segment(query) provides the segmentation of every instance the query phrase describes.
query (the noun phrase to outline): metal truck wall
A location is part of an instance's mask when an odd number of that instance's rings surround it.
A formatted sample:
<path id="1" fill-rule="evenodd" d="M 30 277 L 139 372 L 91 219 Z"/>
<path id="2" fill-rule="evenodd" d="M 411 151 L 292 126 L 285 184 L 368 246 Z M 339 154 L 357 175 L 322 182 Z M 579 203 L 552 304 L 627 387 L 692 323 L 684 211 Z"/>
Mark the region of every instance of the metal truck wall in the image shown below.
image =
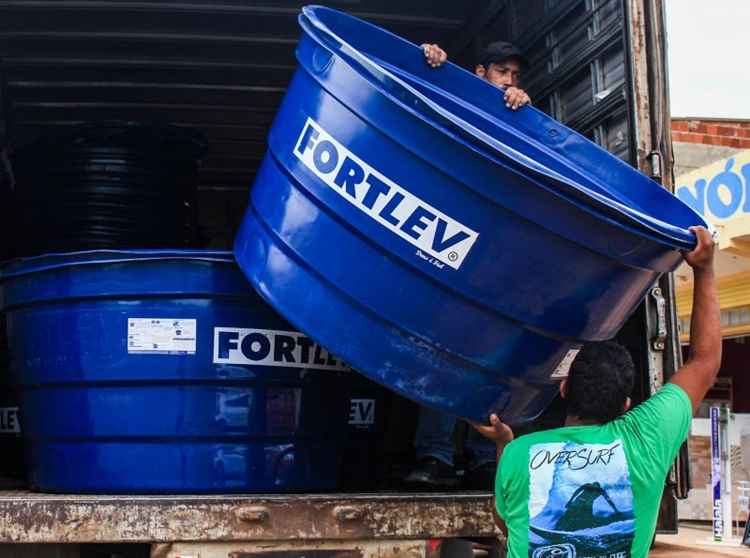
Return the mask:
<path id="1" fill-rule="evenodd" d="M 115 119 L 166 122 L 189 125 L 204 131 L 211 149 L 199 172 L 200 224 L 214 247 L 229 248 L 242 214 L 246 196 L 266 147 L 265 137 L 296 64 L 293 53 L 299 34 L 295 18 L 302 3 L 280 5 L 276 2 L 239 3 L 229 0 L 207 3 L 156 2 L 145 5 L 106 1 L 75 6 L 25 1 L 0 4 L 0 142 L 14 149 L 48 133 L 60 134 L 84 122 Z M 482 44 L 500 38 L 511 38 L 525 50 L 533 63 L 522 79 L 536 105 L 629 161 L 630 135 L 625 98 L 627 79 L 623 57 L 624 18 L 621 0 L 473 0 L 462 2 L 363 0 L 354 8 L 347 2 L 332 0 L 320 3 L 350 11 L 416 42 L 433 41 L 445 46 L 452 60 L 471 69 Z M 603 79 L 595 82 L 593 67 L 600 67 Z M 563 95 L 561 104 L 552 100 Z"/>
<path id="2" fill-rule="evenodd" d="M 349 383 L 353 373 L 339 360 L 285 322 L 255 295 L 228 253 L 203 251 L 97 251 L 13 260 L 0 269 L 0 306 L 7 312 L 12 380 L 19 391 L 30 481 L 35 489 L 54 492 L 261 492 L 320 490 L 337 488 L 341 449 L 347 437 L 350 400 Z"/>
<path id="3" fill-rule="evenodd" d="M 0 488 L 21 486 L 25 478 L 25 465 L 23 457 L 23 444 L 21 436 L 21 425 L 19 408 L 20 404 L 19 394 L 17 390 L 12 384 L 10 374 L 5 313 L 0 312 Z"/>
<path id="4" fill-rule="evenodd" d="M 465 50 L 473 54 L 479 50 L 481 45 L 500 37 L 511 40 L 520 47 L 529 61 L 529 66 L 522 75 L 522 86 L 528 90 L 535 106 L 594 141 L 622 159 L 633 162 L 628 100 L 629 75 L 625 53 L 625 23 L 624 4 L 622 0 L 514 0 L 507 2 L 499 2 L 493 16 L 485 18 L 485 25 L 477 28 L 477 35 L 471 43 L 466 43 Z"/>
<path id="5" fill-rule="evenodd" d="M 151 121 L 189 126 L 203 131 L 211 148 L 199 171 L 198 201 L 200 225 L 214 247 L 228 249 L 239 224 L 250 186 L 266 147 L 266 134 L 295 66 L 294 49 L 300 32 L 295 19 L 303 2 L 215 0 L 211 2 L 163 1 L 133 3 L 108 0 L 70 4 L 25 1 L 0 3 L 0 143 L 19 149 L 42 135 L 63 133 L 82 123 L 102 120 Z M 388 0 L 330 0 L 321 3 L 348 10 L 378 22 L 418 43 L 429 40 L 445 43 L 462 30 L 465 22 L 472 14 L 481 12 L 488 0 L 448 1 L 414 0 L 405 3 Z"/>

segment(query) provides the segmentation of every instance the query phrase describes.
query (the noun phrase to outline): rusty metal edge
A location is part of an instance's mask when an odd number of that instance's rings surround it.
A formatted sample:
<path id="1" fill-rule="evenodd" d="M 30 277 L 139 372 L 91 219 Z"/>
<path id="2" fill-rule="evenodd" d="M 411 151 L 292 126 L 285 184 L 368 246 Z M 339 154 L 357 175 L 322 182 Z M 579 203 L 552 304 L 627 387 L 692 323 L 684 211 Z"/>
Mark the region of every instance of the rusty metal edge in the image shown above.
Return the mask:
<path id="1" fill-rule="evenodd" d="M 471 536 L 496 536 L 492 515 L 492 502 L 490 494 L 435 494 L 305 495 L 243 497 L 225 496 L 124 496 L 46 495 L 31 493 L 0 493 L 0 543 L 172 542 L 177 541 L 242 541 L 404 539 L 420 539 Z"/>
<path id="2" fill-rule="evenodd" d="M 626 25 L 631 83 L 630 97 L 634 128 L 636 164 L 641 171 L 659 180 L 666 189 L 673 191 L 673 170 L 674 162 L 672 142 L 666 52 L 665 4 L 663 0 L 623 0 L 626 11 Z M 660 283 L 668 304 L 668 325 L 667 350 L 661 355 L 657 377 L 650 377 L 650 385 L 660 385 L 679 367 L 679 340 L 676 329 L 673 284 L 666 276 Z M 672 487 L 667 486 L 664 491 L 657 523 L 657 533 L 676 533 L 678 525 L 677 518 L 677 504 Z M 662 161 L 660 173 L 656 173 L 649 160 L 652 153 L 659 153 Z M 678 456 L 674 469 L 681 470 L 681 460 L 689 459 L 683 450 Z"/>

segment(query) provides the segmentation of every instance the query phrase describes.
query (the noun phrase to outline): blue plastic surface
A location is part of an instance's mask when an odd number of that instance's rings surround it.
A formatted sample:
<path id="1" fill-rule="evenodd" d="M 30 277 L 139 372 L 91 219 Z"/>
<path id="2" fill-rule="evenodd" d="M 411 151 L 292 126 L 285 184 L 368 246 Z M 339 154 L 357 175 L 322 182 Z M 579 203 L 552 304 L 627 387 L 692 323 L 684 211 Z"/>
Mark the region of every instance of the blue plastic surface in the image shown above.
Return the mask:
<path id="1" fill-rule="evenodd" d="M 352 373 L 340 362 L 284 321 L 255 294 L 229 252 L 191 251 L 126 251 L 81 252 L 15 260 L 0 269 L 0 308 L 7 312 L 12 376 L 21 393 L 23 433 L 27 444 L 30 483 L 38 490 L 58 492 L 250 492 L 323 490 L 336 488 L 341 447 L 348 431 L 349 391 Z M 164 327 L 168 337 L 154 334 Z"/>
<path id="2" fill-rule="evenodd" d="M 357 370 L 415 400 L 461 416 L 483 420 L 492 409 L 511 422 L 534 418 L 556 393 L 562 363 L 582 342 L 612 338 L 660 274 L 674 269 L 681 261 L 680 251 L 695 245 L 689 226 L 706 224 L 699 215 L 657 184 L 597 146 L 530 106 L 515 112 L 505 108 L 500 90 L 450 63 L 430 69 L 418 47 L 368 23 L 327 8 L 307 6 L 298 19 L 304 31 L 297 50 L 299 65 L 269 135 L 269 148 L 253 188 L 245 219 L 235 242 L 236 259 L 258 292 L 287 319 L 350 363 Z"/>

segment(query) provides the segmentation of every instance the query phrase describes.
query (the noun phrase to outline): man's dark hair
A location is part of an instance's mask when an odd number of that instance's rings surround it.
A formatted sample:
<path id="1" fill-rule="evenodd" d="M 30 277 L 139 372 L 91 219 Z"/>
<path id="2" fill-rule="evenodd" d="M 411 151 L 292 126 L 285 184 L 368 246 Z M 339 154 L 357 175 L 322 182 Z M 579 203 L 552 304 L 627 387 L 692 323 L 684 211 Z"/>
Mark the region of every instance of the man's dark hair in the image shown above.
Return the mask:
<path id="1" fill-rule="evenodd" d="M 570 368 L 567 385 L 566 399 L 568 404 L 568 414 L 584 420 L 594 420 L 600 424 L 613 420 L 622 414 L 626 400 L 632 392 L 634 381 L 634 366 L 629 352 L 621 345 L 614 341 L 587 343 L 577 355 Z"/>

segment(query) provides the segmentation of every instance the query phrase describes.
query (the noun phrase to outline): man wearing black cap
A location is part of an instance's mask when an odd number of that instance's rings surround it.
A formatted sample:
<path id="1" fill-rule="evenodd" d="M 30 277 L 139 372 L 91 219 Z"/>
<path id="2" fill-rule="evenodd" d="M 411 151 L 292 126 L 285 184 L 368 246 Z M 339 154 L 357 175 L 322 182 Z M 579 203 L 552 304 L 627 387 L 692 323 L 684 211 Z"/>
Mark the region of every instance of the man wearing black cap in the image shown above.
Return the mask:
<path id="1" fill-rule="evenodd" d="M 504 99 L 507 107 L 515 110 L 531 102 L 527 93 L 518 87 L 520 81 L 522 68 L 527 65 L 525 59 L 518 48 L 509 42 L 501 41 L 496 41 L 487 46 L 474 69 L 475 75 L 504 90 Z M 440 67 L 447 59 L 447 54 L 436 44 L 423 44 L 422 47 L 427 63 L 434 67 Z"/>
<path id="2" fill-rule="evenodd" d="M 454 447 L 453 434 L 456 423 L 455 417 L 423 406 L 420 410 L 415 441 L 415 447 L 418 464 L 404 479 L 405 483 L 431 489 L 453 488 L 459 486 L 459 478 L 456 473 L 453 460 Z M 504 91 L 504 101 L 507 109 L 516 110 L 531 102 L 527 93 L 518 87 L 522 69 L 526 64 L 520 50 L 509 42 L 498 41 L 488 44 L 474 70 L 475 75 L 488 81 Z M 466 488 L 489 489 L 493 486 L 496 464 L 495 445 L 471 430 L 468 434 L 465 446 L 470 458 L 468 470 L 465 480 Z M 447 54 L 436 44 L 423 44 L 424 57 L 430 66 L 437 68 L 447 60 Z"/>

